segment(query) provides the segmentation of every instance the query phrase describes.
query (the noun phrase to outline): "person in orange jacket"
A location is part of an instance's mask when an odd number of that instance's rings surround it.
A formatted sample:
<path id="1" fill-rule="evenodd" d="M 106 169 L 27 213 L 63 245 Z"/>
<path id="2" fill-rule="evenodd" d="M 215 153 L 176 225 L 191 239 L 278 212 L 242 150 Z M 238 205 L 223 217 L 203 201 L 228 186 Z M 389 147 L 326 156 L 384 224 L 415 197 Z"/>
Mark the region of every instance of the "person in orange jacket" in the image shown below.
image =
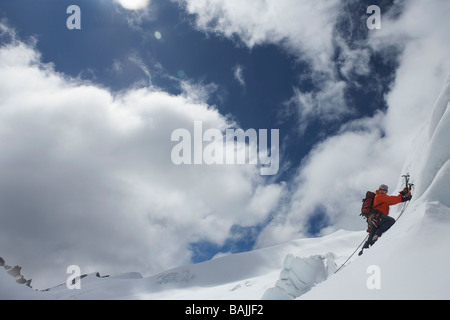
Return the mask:
<path id="1" fill-rule="evenodd" d="M 368 222 L 369 224 L 369 235 L 368 239 L 362 248 L 367 248 L 375 243 L 375 241 L 395 223 L 395 219 L 389 216 L 389 207 L 396 204 L 410 200 L 411 198 L 410 190 L 406 187 L 396 196 L 391 196 L 387 195 L 388 189 L 388 185 L 383 184 L 377 189 L 372 208 L 374 209 L 374 213 L 370 217 Z"/>

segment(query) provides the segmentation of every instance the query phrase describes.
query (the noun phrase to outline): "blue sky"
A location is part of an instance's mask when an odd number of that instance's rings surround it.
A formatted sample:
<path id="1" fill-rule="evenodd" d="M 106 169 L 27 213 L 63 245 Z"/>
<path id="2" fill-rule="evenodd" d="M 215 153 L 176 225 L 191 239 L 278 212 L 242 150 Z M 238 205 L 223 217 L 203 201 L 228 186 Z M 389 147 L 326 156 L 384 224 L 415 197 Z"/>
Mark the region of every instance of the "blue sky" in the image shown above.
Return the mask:
<path id="1" fill-rule="evenodd" d="M 69 255 L 87 270 L 125 271 L 133 268 L 151 273 L 184 263 L 199 262 L 219 254 L 240 252 L 300 237 L 323 235 L 341 228 L 358 229 L 363 227 L 354 217 L 366 188 L 375 188 L 381 183 L 395 184 L 414 130 L 402 130 L 416 126 L 426 113 L 423 103 L 432 104 L 433 90 L 406 90 L 408 82 L 413 88 L 436 87 L 447 71 L 444 59 L 447 49 L 440 37 L 449 27 L 440 15 L 444 0 L 424 8 L 419 2 L 369 1 L 269 1 L 256 3 L 215 0 L 146 1 L 118 0 L 16 0 L 0 2 L 1 37 L 5 72 L 12 66 L 21 71 L 4 84 L 3 110 L 19 104 L 2 120 L 18 138 L 16 147 L 3 136 L 4 159 L 0 167 L 5 182 L 0 188 L 13 196 L 3 201 L 2 209 L 16 214 L 15 223 L 28 224 L 35 220 L 40 229 L 25 237 L 41 245 L 52 242 L 47 252 L 62 269 Z M 170 133 L 181 125 L 190 126 L 197 120 L 218 129 L 235 126 L 245 129 L 280 129 L 280 171 L 274 176 L 261 177 L 250 166 L 188 166 L 174 167 L 170 160 Z M 382 9 L 382 26 L 381 30 L 369 30 L 366 25 L 368 6 L 375 4 Z M 81 8 L 81 30 L 68 30 L 66 8 L 74 4 Z M 108 219 L 107 225 L 68 231 L 70 222 L 78 219 L 96 224 Z M 28 241 L 24 241 L 12 255 L 18 260 L 30 250 Z M 127 3 L 148 3 L 135 11 L 127 8 Z M 29 210 L 24 211 L 21 201 L 36 209 L 31 220 Z M 423 67 L 414 62 L 415 54 L 424 56 Z M 426 18 L 421 26 L 411 22 L 422 14 Z M 348 197 L 343 201 L 335 190 L 347 190 Z M 104 246 L 120 247 L 116 255 Z M 92 242 L 99 243 L 99 248 L 86 250 Z M 46 233 L 53 227 L 66 231 Z"/>
<path id="2" fill-rule="evenodd" d="M 342 120 L 324 123 L 318 118 L 303 135 L 296 134 L 295 122 L 290 118 L 298 116 L 291 112 L 288 117 L 283 116 L 288 108 L 284 105 L 293 96 L 295 86 L 304 91 L 315 90 L 309 65 L 287 49 L 279 45 L 268 43 L 249 48 L 238 38 L 229 39 L 217 34 L 203 32 L 194 28 L 195 17 L 188 14 L 175 2 L 153 0 L 148 8 L 149 16 L 130 23 L 129 19 L 138 20 L 133 12 L 129 12 L 110 0 L 90 1 L 19 1 L 4 2 L 2 14 L 15 29 L 23 40 L 33 36 L 37 41 L 36 48 L 42 53 L 42 62 L 52 62 L 56 70 L 71 76 L 93 81 L 116 91 L 128 88 L 138 81 L 148 81 L 148 77 L 139 65 L 145 65 L 151 75 L 151 84 L 172 93 L 180 92 L 179 83 L 171 78 L 180 78 L 180 71 L 184 78 L 197 83 L 218 85 L 217 89 L 209 96 L 208 102 L 214 105 L 224 114 L 232 114 L 242 128 L 282 128 L 285 137 L 291 136 L 286 142 L 293 145 L 297 155 L 288 154 L 288 159 L 298 166 L 298 161 L 307 153 L 318 138 L 337 130 L 343 121 L 373 113 L 377 109 L 385 107 L 382 96 L 387 90 L 390 81 L 382 82 L 383 87 L 371 86 L 367 75 L 355 77 L 355 83 L 349 83 L 345 92 L 346 102 L 355 112 Z M 367 15 L 348 15 L 345 11 L 339 18 L 335 33 L 341 33 L 348 44 L 366 39 L 369 31 L 362 22 Z M 382 80 L 392 78 L 396 58 L 395 54 L 378 59 L 375 53 L 370 56 L 371 80 L 374 75 Z M 69 15 L 64 12 L 68 6 L 77 3 L 82 11 L 82 30 L 75 31 L 63 27 Z M 347 4 L 352 12 L 354 8 L 364 13 L 365 4 Z M 242 68 L 243 85 L 235 77 L 236 67 Z M 334 64 L 338 64 L 339 47 L 335 46 Z M 378 3 L 387 11 L 391 5 L 388 1 Z M 121 72 L 114 72 L 114 63 L 120 64 Z M 158 40 L 154 36 L 154 32 L 160 32 L 162 37 Z M 349 23 L 354 25 L 350 30 L 346 27 Z M 337 78 L 346 80 L 338 74 Z"/>

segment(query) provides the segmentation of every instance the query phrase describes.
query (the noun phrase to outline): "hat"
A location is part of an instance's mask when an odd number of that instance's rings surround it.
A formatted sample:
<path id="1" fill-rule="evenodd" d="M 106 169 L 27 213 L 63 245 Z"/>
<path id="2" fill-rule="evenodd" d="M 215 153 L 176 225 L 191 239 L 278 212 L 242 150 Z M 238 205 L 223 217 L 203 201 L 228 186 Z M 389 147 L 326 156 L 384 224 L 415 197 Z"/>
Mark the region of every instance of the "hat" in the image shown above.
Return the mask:
<path id="1" fill-rule="evenodd" d="M 384 184 L 381 184 L 378 189 L 386 189 L 384 190 L 388 191 L 388 186 Z"/>

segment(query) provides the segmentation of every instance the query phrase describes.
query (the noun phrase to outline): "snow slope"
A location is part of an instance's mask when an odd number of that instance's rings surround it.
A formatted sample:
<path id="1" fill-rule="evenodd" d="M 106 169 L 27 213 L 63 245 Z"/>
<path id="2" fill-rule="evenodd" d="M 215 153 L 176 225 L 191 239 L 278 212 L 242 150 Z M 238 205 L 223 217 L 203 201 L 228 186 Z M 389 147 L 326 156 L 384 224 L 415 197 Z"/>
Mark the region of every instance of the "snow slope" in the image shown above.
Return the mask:
<path id="1" fill-rule="evenodd" d="M 365 232 L 340 231 L 322 238 L 293 240 L 280 245 L 244 253 L 234 254 L 221 257 L 202 263 L 180 267 L 152 276 L 144 278 L 138 273 L 131 273 L 107 277 L 101 277 L 91 274 L 81 279 L 81 289 L 68 290 L 66 284 L 52 288 L 48 291 L 35 291 L 27 287 L 15 284 L 14 279 L 7 275 L 0 278 L 0 298 L 5 299 L 10 293 L 12 299 L 24 295 L 25 299 L 33 298 L 46 299 L 204 299 L 261 299 L 268 288 L 274 287 L 279 279 L 283 264 L 289 269 L 295 270 L 312 260 L 321 261 L 320 255 L 329 261 L 329 266 L 333 272 L 337 264 L 341 263 L 347 258 L 349 250 L 353 249 L 361 240 L 365 236 Z M 290 298 L 289 296 L 272 295 L 265 298 Z M 321 267 L 322 281 L 327 277 L 323 273 L 325 269 Z M 9 286 L 3 291 L 3 282 L 8 282 Z M 317 272 L 313 269 L 308 271 L 315 277 Z M 294 258 L 293 253 L 306 259 Z M 1 275 L 7 274 L 0 271 Z M 316 258 L 310 259 L 311 255 Z"/>
<path id="2" fill-rule="evenodd" d="M 409 172 L 415 186 L 413 199 L 395 225 L 372 247 L 359 257 L 355 254 L 345 267 L 336 273 L 336 269 L 343 264 L 365 237 L 366 231 L 351 232 L 342 230 L 321 238 L 293 240 L 280 245 L 244 253 L 223 256 L 204 263 L 179 267 L 144 279 L 138 272 L 106 277 L 101 277 L 91 274 L 81 279 L 81 289 L 69 290 L 65 284 L 41 292 L 17 283 L 6 271 L 0 270 L 0 299 L 226 299 L 450 299 L 450 260 L 448 256 L 450 244 L 450 142 L 450 77 L 448 77 L 430 118 L 413 143 L 413 148 L 402 173 Z M 405 203 L 390 212 L 395 219 Z M 404 182 L 399 179 L 397 191 Z"/>

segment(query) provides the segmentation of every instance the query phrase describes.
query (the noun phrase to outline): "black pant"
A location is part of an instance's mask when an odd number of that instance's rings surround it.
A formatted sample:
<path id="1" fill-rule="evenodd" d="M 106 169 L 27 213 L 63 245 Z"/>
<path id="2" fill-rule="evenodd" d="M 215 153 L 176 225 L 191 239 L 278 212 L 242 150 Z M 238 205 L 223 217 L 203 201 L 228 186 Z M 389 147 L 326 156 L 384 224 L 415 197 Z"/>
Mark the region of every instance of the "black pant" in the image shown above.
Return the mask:
<path id="1" fill-rule="evenodd" d="M 382 235 L 385 232 L 395 223 L 395 219 L 387 215 L 380 215 L 379 221 L 380 219 L 380 225 L 375 232 L 375 233 L 378 237 Z"/>
<path id="2" fill-rule="evenodd" d="M 369 248 L 370 245 L 373 245 L 373 236 L 376 235 L 379 237 L 385 232 L 395 223 L 395 219 L 389 216 L 380 214 L 379 219 L 378 217 L 380 226 L 378 227 L 371 226 L 369 230 L 369 234 L 368 239 L 365 243 L 363 247 L 364 248 Z"/>

